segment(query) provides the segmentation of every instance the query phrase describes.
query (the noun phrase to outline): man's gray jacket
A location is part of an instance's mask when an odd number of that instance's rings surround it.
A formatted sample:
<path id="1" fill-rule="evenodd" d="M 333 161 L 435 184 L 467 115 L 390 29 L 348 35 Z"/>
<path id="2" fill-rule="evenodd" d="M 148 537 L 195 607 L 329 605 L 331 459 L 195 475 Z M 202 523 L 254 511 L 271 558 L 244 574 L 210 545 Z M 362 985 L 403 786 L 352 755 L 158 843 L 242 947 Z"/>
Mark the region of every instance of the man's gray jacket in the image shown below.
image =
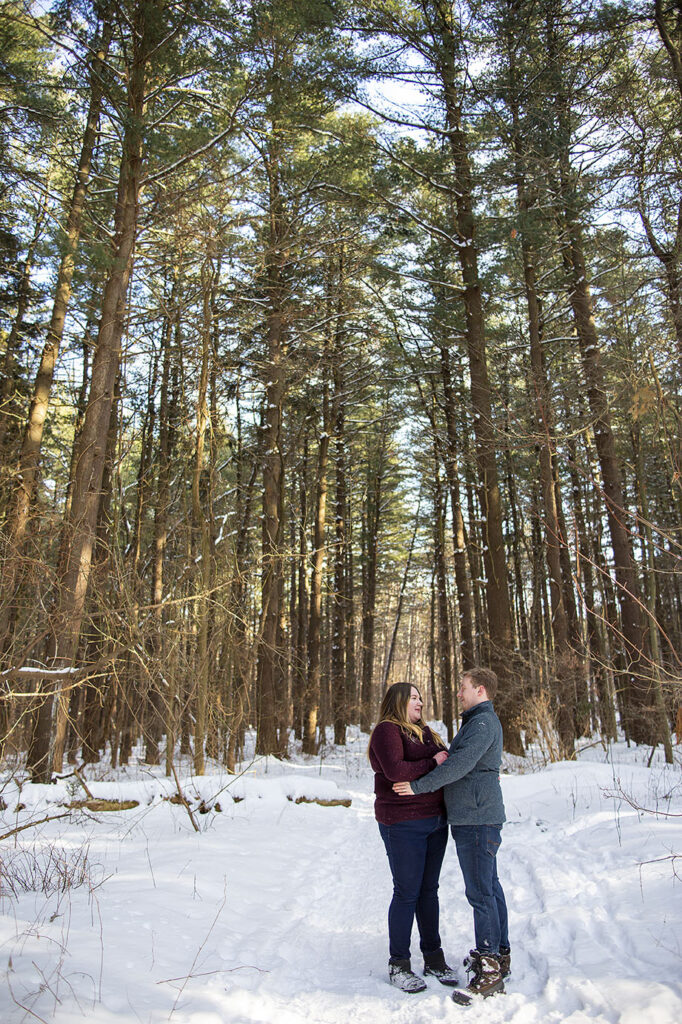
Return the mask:
<path id="1" fill-rule="evenodd" d="M 430 792 L 443 787 L 448 821 L 452 825 L 501 825 L 506 819 L 499 777 L 503 745 L 501 724 L 490 701 L 484 701 L 463 713 L 461 727 L 451 743 L 447 760 L 430 772 L 410 784 L 414 794 Z"/>

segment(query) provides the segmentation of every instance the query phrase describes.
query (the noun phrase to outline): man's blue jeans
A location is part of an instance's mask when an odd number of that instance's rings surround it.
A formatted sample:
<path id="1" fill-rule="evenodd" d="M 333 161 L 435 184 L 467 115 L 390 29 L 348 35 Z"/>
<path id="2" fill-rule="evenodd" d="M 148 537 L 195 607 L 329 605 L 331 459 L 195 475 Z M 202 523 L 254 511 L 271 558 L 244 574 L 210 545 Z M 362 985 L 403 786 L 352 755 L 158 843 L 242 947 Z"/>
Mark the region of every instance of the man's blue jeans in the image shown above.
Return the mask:
<path id="1" fill-rule="evenodd" d="M 466 896 L 473 909 L 476 948 L 483 953 L 499 954 L 500 946 L 509 948 L 507 908 L 504 893 L 498 878 L 496 858 L 501 841 L 501 827 L 488 825 L 452 825 L 451 830 L 464 879 Z"/>
<path id="2" fill-rule="evenodd" d="M 420 938 L 420 948 L 425 955 L 440 950 L 438 885 L 441 867 L 448 839 L 447 823 L 444 816 L 435 816 L 424 819 L 410 820 L 391 825 L 379 824 L 379 830 L 385 846 L 393 879 L 393 896 L 388 913 L 389 949 L 391 960 L 409 959 L 410 955 L 410 940 L 413 922 L 416 915 Z"/>

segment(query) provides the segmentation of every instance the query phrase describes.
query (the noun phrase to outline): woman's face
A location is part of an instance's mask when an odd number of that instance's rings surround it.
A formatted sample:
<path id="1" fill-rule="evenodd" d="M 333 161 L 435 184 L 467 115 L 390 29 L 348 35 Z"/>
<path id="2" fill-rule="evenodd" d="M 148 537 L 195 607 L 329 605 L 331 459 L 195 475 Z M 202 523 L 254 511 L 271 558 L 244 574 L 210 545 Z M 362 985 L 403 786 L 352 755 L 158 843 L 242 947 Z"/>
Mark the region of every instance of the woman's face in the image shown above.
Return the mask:
<path id="1" fill-rule="evenodd" d="M 420 721 L 423 707 L 422 700 L 418 690 L 413 686 L 409 697 L 407 710 L 408 718 L 411 723 L 416 723 Z"/>

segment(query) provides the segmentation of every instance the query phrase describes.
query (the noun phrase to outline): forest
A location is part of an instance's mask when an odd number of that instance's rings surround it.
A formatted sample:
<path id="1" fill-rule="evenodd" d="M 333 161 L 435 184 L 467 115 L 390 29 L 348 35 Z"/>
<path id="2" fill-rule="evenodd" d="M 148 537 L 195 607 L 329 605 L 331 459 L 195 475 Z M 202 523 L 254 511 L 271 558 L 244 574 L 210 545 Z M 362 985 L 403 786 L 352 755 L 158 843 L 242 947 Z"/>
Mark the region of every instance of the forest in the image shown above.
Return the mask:
<path id="1" fill-rule="evenodd" d="M 682 1 L 571 0 L 2 0 L 0 30 L 0 758 L 38 783 L 107 755 L 115 768 L 141 743 L 145 761 L 171 774 L 175 756 L 188 756 L 198 777 L 213 761 L 233 771 L 252 728 L 258 754 L 318 753 L 330 737 L 343 746 L 349 726 L 371 728 L 385 683 L 405 678 L 422 689 L 429 718 L 456 728 L 458 675 L 476 663 L 496 669 L 506 751 L 517 756 L 537 741 L 552 759 L 570 759 L 581 736 L 648 745 L 672 762 L 672 731 L 682 729 Z"/>

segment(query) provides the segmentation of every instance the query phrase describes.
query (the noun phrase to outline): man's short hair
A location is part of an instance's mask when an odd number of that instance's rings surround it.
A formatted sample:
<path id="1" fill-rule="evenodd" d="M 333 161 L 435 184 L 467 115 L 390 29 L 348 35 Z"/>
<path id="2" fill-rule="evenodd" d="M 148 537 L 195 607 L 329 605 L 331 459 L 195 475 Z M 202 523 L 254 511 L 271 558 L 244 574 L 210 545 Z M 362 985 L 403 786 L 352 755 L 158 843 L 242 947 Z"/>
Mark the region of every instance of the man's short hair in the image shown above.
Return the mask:
<path id="1" fill-rule="evenodd" d="M 495 698 L 498 687 L 498 679 L 496 674 L 492 669 L 477 666 L 463 671 L 462 678 L 469 677 L 473 686 L 477 687 L 481 686 L 485 688 L 488 697 L 491 701 Z"/>

